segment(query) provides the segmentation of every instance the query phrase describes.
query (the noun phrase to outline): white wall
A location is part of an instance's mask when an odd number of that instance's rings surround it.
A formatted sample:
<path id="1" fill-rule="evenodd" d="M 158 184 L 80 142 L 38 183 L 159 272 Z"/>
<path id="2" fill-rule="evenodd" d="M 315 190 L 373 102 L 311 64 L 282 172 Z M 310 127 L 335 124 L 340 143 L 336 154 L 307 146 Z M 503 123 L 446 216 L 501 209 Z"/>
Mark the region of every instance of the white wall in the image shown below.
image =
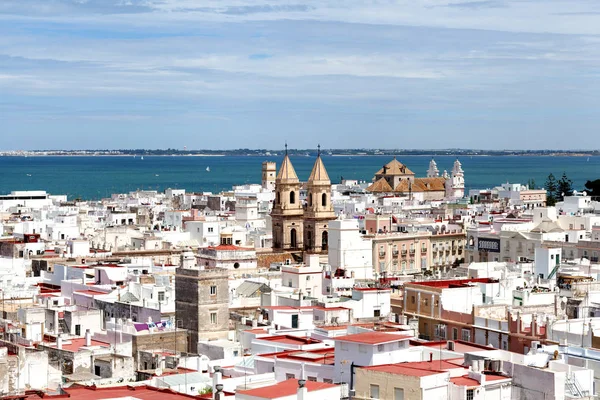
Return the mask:
<path id="1" fill-rule="evenodd" d="M 350 274 L 353 273 L 355 278 L 364 279 L 372 279 L 372 240 L 362 238 L 359 229 L 359 222 L 355 219 L 349 219 L 347 220 L 338 220 L 330 221 L 328 225 L 329 239 L 328 262 L 332 267 L 332 271 L 339 267 L 346 268 Z"/>

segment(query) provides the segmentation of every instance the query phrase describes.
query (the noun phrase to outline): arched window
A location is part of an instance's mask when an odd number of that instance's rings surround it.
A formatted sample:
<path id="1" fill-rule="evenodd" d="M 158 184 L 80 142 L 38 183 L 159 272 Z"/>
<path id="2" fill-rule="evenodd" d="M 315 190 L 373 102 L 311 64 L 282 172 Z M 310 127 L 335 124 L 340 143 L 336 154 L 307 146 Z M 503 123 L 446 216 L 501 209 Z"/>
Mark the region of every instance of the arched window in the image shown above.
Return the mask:
<path id="1" fill-rule="evenodd" d="M 277 192 L 277 197 L 276 202 L 277 204 L 281 204 L 281 199 L 280 192 Z"/>
<path id="2" fill-rule="evenodd" d="M 322 242 L 321 246 L 322 250 L 327 250 L 328 248 L 328 232 L 326 231 L 325 230 L 322 234 Z"/>
<path id="3" fill-rule="evenodd" d="M 290 232 L 290 247 L 292 248 L 296 248 L 297 246 L 297 236 L 296 229 L 292 228 Z"/>
<path id="4" fill-rule="evenodd" d="M 308 196 L 308 204 L 311 208 L 313 203 L 312 195 L 309 191 L 307 198 Z"/>
<path id="5" fill-rule="evenodd" d="M 325 207 L 327 206 L 327 194 L 323 193 L 322 196 L 322 206 Z"/>
<path id="6" fill-rule="evenodd" d="M 295 191 L 291 191 L 290 194 L 290 204 L 295 204 Z"/>

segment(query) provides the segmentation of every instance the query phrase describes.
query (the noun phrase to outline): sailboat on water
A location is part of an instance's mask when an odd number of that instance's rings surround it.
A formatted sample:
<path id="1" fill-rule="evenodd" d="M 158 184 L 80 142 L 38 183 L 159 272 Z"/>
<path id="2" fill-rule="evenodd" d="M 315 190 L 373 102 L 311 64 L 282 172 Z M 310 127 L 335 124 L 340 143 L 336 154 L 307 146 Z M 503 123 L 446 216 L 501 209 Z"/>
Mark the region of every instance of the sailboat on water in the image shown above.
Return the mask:
<path id="1" fill-rule="evenodd" d="M 144 160 L 144 157 L 142 155 L 140 159 L 143 160 Z"/>
<path id="2" fill-rule="evenodd" d="M 210 172 L 210 168 L 208 165 L 206 168 L 207 173 L 208 172 Z"/>

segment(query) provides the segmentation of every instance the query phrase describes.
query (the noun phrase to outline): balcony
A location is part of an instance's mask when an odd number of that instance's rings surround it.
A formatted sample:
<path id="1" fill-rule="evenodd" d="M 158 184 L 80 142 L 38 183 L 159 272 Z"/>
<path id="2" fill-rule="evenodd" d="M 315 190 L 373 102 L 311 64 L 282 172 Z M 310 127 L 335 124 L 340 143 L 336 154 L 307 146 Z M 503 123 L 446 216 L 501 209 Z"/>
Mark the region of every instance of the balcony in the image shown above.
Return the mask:
<path id="1" fill-rule="evenodd" d="M 384 252 L 386 251 L 380 251 L 379 253 L 379 257 L 384 257 L 386 253 Z"/>
<path id="2" fill-rule="evenodd" d="M 402 256 L 406 256 L 407 254 L 407 250 L 402 250 L 401 253 Z"/>
<path id="3" fill-rule="evenodd" d="M 415 250 L 413 249 L 412 248 L 409 252 L 410 256 L 414 256 L 415 254 Z"/>
<path id="4" fill-rule="evenodd" d="M 421 248 L 421 254 L 426 254 L 427 252 L 427 248 Z"/>
<path id="5" fill-rule="evenodd" d="M 396 257 L 397 257 L 399 253 L 398 250 L 393 250 L 392 253 L 393 256 Z"/>

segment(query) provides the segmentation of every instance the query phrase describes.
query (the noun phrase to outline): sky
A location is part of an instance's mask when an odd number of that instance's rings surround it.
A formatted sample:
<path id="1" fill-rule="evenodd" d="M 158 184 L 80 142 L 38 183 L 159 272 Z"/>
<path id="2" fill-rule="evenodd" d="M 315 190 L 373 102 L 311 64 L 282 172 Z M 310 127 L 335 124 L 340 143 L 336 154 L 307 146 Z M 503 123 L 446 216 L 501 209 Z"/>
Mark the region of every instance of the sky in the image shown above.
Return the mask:
<path id="1" fill-rule="evenodd" d="M 599 149 L 600 141 L 600 2 L 596 0 L 343 0 L 1 0 L 0 9 L 0 149 L 76 149 L 185 148 L 191 149 L 282 148 L 286 140 L 291 148 L 357 148 L 414 149 L 474 148 L 481 149 Z"/>

